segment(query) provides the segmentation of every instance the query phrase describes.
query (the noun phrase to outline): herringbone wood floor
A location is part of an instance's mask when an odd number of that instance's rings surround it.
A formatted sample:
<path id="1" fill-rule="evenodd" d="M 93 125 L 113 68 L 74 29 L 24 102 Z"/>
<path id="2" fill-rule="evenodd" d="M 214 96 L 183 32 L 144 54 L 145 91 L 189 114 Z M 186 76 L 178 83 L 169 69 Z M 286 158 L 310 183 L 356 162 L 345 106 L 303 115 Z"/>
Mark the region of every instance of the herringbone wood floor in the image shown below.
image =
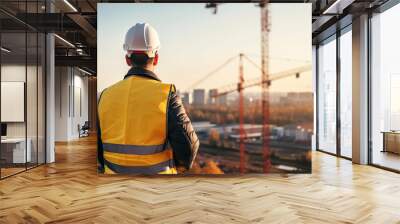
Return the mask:
<path id="1" fill-rule="evenodd" d="M 173 177 L 155 178 L 116 176 L 97 176 L 95 163 L 96 159 L 96 143 L 94 138 L 88 138 L 80 141 L 57 145 L 57 163 L 40 167 L 10 178 L 0 181 L 0 223 L 173 223 L 374 223 L 400 223 L 400 175 L 367 166 L 353 165 L 348 161 L 317 152 L 313 154 L 313 175 L 282 175 L 228 177 Z"/>

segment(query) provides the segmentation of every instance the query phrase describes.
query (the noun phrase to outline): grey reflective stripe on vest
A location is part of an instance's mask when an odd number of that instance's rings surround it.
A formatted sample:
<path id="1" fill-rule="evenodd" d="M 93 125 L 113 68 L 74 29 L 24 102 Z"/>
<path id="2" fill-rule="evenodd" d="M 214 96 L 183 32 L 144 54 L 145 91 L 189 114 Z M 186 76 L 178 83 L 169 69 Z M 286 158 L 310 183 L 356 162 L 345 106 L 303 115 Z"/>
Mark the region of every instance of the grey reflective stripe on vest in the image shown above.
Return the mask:
<path id="1" fill-rule="evenodd" d="M 113 172 L 123 174 L 156 174 L 167 170 L 172 168 L 173 166 L 173 162 L 172 160 L 168 160 L 155 165 L 147 166 L 123 166 L 115 164 L 110 162 L 105 159 L 104 161 L 106 166 L 112 170 Z"/>
<path id="2" fill-rule="evenodd" d="M 127 145 L 117 144 L 107 143 L 103 143 L 103 145 L 104 151 L 114 153 L 129 154 L 142 155 L 146 155 L 158 153 L 164 151 L 164 146 L 163 144 L 159 145 L 143 146 L 137 145 Z"/>

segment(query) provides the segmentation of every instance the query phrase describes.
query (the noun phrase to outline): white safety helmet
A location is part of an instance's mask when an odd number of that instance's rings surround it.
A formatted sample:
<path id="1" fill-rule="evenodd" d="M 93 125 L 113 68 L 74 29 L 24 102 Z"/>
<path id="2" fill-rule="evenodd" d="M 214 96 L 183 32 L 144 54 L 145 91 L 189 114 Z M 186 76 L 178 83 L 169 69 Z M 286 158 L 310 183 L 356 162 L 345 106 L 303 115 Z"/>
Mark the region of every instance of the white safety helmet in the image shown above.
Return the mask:
<path id="1" fill-rule="evenodd" d="M 123 48 L 127 53 L 128 57 L 134 51 L 142 51 L 146 53 L 151 58 L 155 57 L 156 54 L 160 48 L 160 43 L 158 35 L 156 30 L 151 26 L 147 23 L 138 23 L 130 28 L 126 34 L 124 43 Z"/>

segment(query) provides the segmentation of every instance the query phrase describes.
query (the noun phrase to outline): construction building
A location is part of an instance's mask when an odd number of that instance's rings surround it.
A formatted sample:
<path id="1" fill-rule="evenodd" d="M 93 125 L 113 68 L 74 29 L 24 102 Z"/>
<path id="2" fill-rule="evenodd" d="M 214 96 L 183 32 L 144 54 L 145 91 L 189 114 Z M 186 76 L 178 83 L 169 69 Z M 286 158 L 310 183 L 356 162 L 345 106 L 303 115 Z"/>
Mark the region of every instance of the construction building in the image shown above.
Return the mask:
<path id="1" fill-rule="evenodd" d="M 184 92 L 182 95 L 182 101 L 184 105 L 189 105 L 189 101 L 190 103 L 189 98 L 189 93 L 188 92 Z"/>
<path id="2" fill-rule="evenodd" d="M 195 105 L 199 106 L 204 105 L 206 101 L 205 96 L 205 89 L 194 89 L 193 92 L 193 99 L 192 104 Z"/>
<path id="3" fill-rule="evenodd" d="M 218 94 L 218 89 L 210 89 L 208 93 L 208 101 L 207 99 L 208 104 L 216 104 L 218 100 L 217 99 L 219 98 L 213 97 Z"/>

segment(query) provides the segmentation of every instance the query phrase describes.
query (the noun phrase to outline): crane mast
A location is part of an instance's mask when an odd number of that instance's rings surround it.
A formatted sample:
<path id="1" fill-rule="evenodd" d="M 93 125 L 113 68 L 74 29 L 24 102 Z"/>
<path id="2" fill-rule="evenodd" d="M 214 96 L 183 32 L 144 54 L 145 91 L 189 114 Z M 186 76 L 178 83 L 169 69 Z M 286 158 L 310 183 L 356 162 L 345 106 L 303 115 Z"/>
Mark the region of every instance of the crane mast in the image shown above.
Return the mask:
<path id="1" fill-rule="evenodd" d="M 269 102 L 269 88 L 270 84 L 269 80 L 268 61 L 268 56 L 269 50 L 268 46 L 269 36 L 269 21 L 268 0 L 263 0 L 260 2 L 261 20 L 261 63 L 262 75 L 261 79 L 262 81 L 261 88 L 262 112 L 263 116 L 262 123 L 263 123 L 262 130 L 262 139 L 263 161 L 264 161 L 263 168 L 264 173 L 268 173 L 271 166 L 270 157 L 269 137 L 270 135 L 269 121 L 270 117 Z"/>

